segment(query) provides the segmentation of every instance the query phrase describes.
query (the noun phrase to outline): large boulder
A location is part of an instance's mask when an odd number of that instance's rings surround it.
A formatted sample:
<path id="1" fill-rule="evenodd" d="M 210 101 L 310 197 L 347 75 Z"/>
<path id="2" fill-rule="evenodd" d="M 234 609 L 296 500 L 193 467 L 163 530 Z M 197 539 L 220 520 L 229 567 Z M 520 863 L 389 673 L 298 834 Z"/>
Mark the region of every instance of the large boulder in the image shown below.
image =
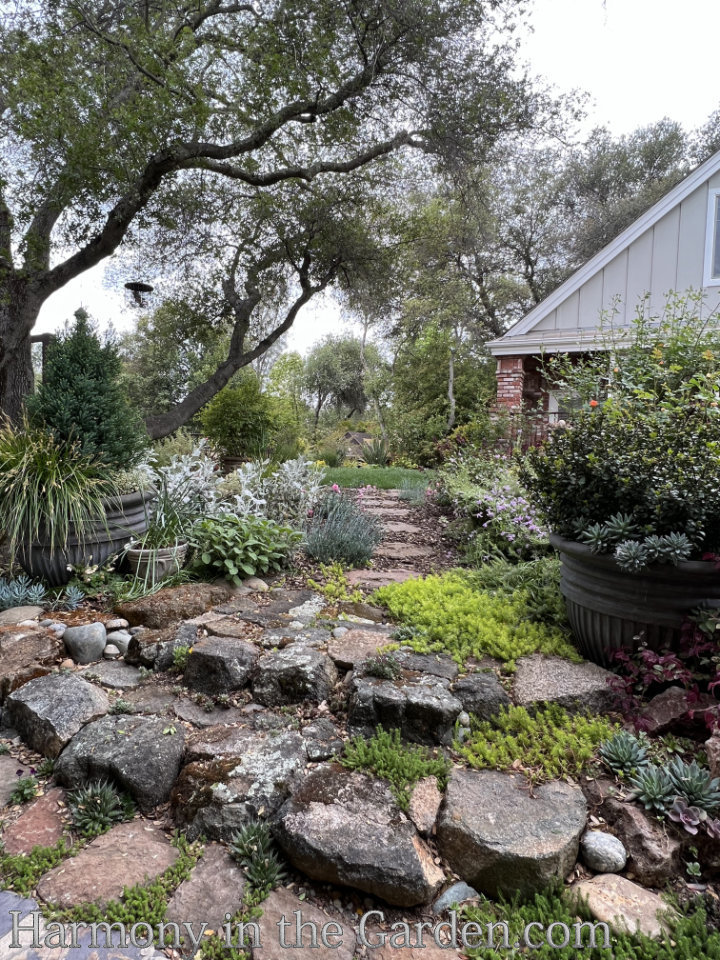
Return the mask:
<path id="1" fill-rule="evenodd" d="M 39 627 L 0 626 L 0 704 L 13 691 L 32 679 L 46 675 L 50 672 L 50 665 L 58 656 L 62 643 L 53 632 Z"/>
<path id="2" fill-rule="evenodd" d="M 14 728 L 29 747 L 50 758 L 55 758 L 70 740 L 87 724 L 106 714 L 109 708 L 109 701 L 106 694 L 96 686 L 73 674 L 51 674 L 30 681 L 8 696 L 3 720 Z"/>
<path id="3" fill-rule="evenodd" d="M 214 636 L 194 644 L 188 657 L 184 677 L 186 686 L 193 690 L 212 696 L 239 690 L 247 685 L 259 654 L 257 647 L 251 642 L 229 636 Z"/>
<path id="4" fill-rule="evenodd" d="M 273 831 L 293 866 L 317 881 L 348 886 L 378 897 L 393 905 L 407 907 L 428 903 L 443 883 L 444 873 L 434 863 L 432 853 L 419 836 L 414 826 L 398 808 L 387 786 L 382 782 L 360 772 L 351 772 L 332 766 L 323 766 L 309 773 L 275 818 Z"/>
<path id="5" fill-rule="evenodd" d="M 520 894 L 530 895 L 543 889 L 553 880 L 564 879 L 576 860 L 580 836 L 585 828 L 587 807 L 580 788 L 564 782 L 556 781 L 535 787 L 531 796 L 526 778 L 522 776 L 497 772 L 455 769 L 451 776 L 437 824 L 437 845 L 441 854 L 460 877 L 478 890 L 491 896 Z"/>
<path id="6" fill-rule="evenodd" d="M 436 676 L 405 672 L 402 678 L 395 680 L 384 680 L 368 676 L 354 677 L 352 681 L 348 720 L 351 732 L 356 735 L 371 736 L 377 725 L 381 725 L 387 729 L 399 728 L 404 738 L 415 742 L 431 744 L 446 743 L 452 739 L 455 723 L 463 708 L 461 703 L 450 691 L 450 681 Z"/>
<path id="7" fill-rule="evenodd" d="M 515 699 L 518 704 L 529 708 L 553 702 L 571 712 L 607 713 L 614 709 L 616 699 L 609 681 L 616 675 L 591 662 L 576 663 L 560 657 L 546 657 L 539 654 L 518 659 L 514 688 Z"/>
<path id="8" fill-rule="evenodd" d="M 143 810 L 147 810 L 167 800 L 180 769 L 184 751 L 184 733 L 182 727 L 175 728 L 159 718 L 134 716 L 109 716 L 89 724 L 76 736 L 59 757 L 55 767 L 56 778 L 62 784 L 73 787 L 93 780 L 107 778 L 132 796 Z"/>
<path id="9" fill-rule="evenodd" d="M 264 655 L 257 663 L 253 684 L 253 694 L 256 701 L 266 706 L 277 706 L 307 701 L 322 702 L 330 696 L 337 680 L 337 671 L 333 662 L 327 655 L 308 645 L 295 643 L 283 649 Z"/>
<path id="10" fill-rule="evenodd" d="M 140 625 L 153 628 L 162 628 L 200 615 L 214 606 L 227 600 L 233 593 L 233 585 L 223 582 L 213 584 L 203 583 L 184 584 L 176 587 L 163 588 L 152 595 L 118 605 L 115 612 L 118 616 L 127 620 L 131 626 Z"/>
<path id="11" fill-rule="evenodd" d="M 203 834 L 210 839 L 229 840 L 238 829 L 258 817 L 270 815 L 281 807 L 307 765 L 305 743 L 299 732 L 273 729 L 264 731 L 248 726 L 239 728 L 218 727 L 200 731 L 189 738 L 187 756 L 189 763 L 184 767 L 172 792 L 172 802 L 177 822 L 192 840 Z"/>
<path id="12" fill-rule="evenodd" d="M 101 659 L 107 642 L 106 628 L 101 621 L 67 628 L 62 637 L 68 654 L 77 664 L 86 664 L 95 662 Z"/>

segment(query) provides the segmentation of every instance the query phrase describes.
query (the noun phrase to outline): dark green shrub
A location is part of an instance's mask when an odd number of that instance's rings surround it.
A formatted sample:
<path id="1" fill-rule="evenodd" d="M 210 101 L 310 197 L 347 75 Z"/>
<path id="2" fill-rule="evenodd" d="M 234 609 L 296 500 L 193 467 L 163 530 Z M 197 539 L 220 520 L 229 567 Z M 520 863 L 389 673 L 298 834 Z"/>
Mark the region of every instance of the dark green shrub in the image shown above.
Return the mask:
<path id="1" fill-rule="evenodd" d="M 213 445 L 226 457 L 256 457 L 264 455 L 269 445 L 276 424 L 271 397 L 263 393 L 257 376 L 251 371 L 243 371 L 235 385 L 227 386 L 217 394 L 203 410 L 200 416 L 203 430 Z"/>
<path id="2" fill-rule="evenodd" d="M 364 512 L 349 499 L 339 494 L 331 494 L 316 510 L 307 532 L 306 549 L 310 556 L 322 563 L 340 561 L 350 566 L 359 567 L 367 564 L 382 537 L 381 527 L 377 520 Z"/>
<path id="3" fill-rule="evenodd" d="M 197 552 L 197 562 L 239 585 L 243 578 L 263 573 L 270 573 L 283 569 L 303 536 L 290 528 L 259 517 L 241 517 L 231 514 L 224 514 L 216 517 L 202 519 L 193 530 L 191 541 Z"/>
<path id="4" fill-rule="evenodd" d="M 59 444 L 71 442 L 76 444 L 81 455 L 117 469 L 127 468 L 139 460 L 149 441 L 142 421 L 129 405 L 120 384 L 122 362 L 115 346 L 109 342 L 102 344 L 84 311 L 80 310 L 75 314 L 75 322 L 56 342 L 49 344 L 42 382 L 34 397 L 28 398 L 27 407 L 32 420 L 48 429 Z"/>

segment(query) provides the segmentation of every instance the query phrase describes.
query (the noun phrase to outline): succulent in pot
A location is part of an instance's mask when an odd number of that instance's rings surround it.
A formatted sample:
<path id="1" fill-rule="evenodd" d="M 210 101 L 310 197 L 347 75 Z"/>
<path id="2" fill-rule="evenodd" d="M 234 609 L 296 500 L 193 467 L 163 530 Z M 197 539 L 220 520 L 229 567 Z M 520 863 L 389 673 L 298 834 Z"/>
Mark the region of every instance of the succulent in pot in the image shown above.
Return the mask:
<path id="1" fill-rule="evenodd" d="M 572 363 L 558 359 L 553 366 L 556 377 L 588 401 L 571 425 L 553 431 L 541 447 L 528 453 L 520 474 L 552 532 L 551 542 L 559 550 L 562 562 L 561 588 L 567 602 L 569 619 L 584 655 L 599 662 L 608 662 L 617 648 L 637 648 L 642 642 L 655 649 L 677 645 L 684 616 L 701 604 L 720 605 L 720 574 L 713 559 L 720 551 L 720 335 L 715 325 L 698 319 L 683 301 L 675 301 L 671 315 L 650 321 L 641 315 L 623 346 L 612 354 Z"/>

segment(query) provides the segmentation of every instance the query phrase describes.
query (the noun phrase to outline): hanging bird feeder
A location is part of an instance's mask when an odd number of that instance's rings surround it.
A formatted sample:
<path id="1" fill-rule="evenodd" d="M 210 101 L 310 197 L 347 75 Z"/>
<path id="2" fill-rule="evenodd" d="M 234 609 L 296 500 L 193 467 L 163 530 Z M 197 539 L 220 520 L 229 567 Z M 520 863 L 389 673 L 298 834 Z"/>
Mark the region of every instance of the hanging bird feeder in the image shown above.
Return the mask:
<path id="1" fill-rule="evenodd" d="M 140 281 L 130 281 L 125 284 L 125 288 L 132 293 L 133 299 L 138 306 L 145 306 L 144 295 L 152 293 L 154 288 L 150 284 Z"/>

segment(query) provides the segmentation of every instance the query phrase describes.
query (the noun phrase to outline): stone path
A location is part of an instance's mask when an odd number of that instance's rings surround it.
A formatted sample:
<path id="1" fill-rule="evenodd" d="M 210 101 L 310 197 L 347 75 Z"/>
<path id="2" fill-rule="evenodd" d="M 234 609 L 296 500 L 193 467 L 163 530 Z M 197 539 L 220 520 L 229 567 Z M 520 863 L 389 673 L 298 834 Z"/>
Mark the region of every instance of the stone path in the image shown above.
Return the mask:
<path id="1" fill-rule="evenodd" d="M 58 672 L 62 643 L 52 630 L 9 623 L 0 628 L 0 648 L 8 650 L 11 667 L 0 676 L 1 737 L 12 755 L 0 755 L 0 816 L 6 853 L 17 855 L 73 837 L 69 823 L 65 791 L 102 777 L 132 796 L 140 811 L 133 820 L 116 825 L 46 872 L 25 902 L 10 892 L 0 893 L 0 956 L 5 960 L 66 960 L 60 950 L 9 948 L 8 911 L 107 903 L 122 896 L 122 886 L 145 883 L 170 871 L 179 856 L 169 837 L 178 829 L 192 842 L 204 837 L 205 850 L 187 880 L 167 886 L 167 920 L 215 929 L 239 909 L 248 878 L 226 849 L 238 830 L 256 820 L 267 822 L 288 870 L 284 883 L 265 901 L 253 960 L 278 956 L 277 920 L 301 910 L 303 921 L 337 926 L 343 946 L 298 949 L 296 958 L 353 960 L 359 915 L 374 907 L 410 921 L 448 909 L 452 889 L 467 897 L 539 890 L 573 870 L 587 819 L 587 797 L 575 784 L 553 783 L 531 790 L 520 774 L 467 770 L 456 757 L 444 795 L 433 776 L 416 784 L 403 810 L 385 780 L 337 764 L 350 736 L 371 736 L 377 725 L 400 730 L 405 740 L 449 752 L 459 725 L 467 727 L 470 713 L 487 720 L 509 703 L 591 703 L 603 709 L 607 675 L 599 668 L 534 657 L 520 659 L 514 687 L 509 694 L 493 671 L 474 669 L 462 676 L 450 657 L 396 650 L 397 675 L 389 679 L 374 675 L 370 663 L 391 639 L 392 627 L 375 607 L 356 603 L 341 621 L 312 590 L 276 587 L 267 592 L 256 583 L 253 590 L 186 585 L 122 607 L 123 619 L 130 627 L 126 656 Z M 351 572 L 349 579 L 370 589 L 425 572 L 434 534 L 394 493 L 383 493 L 365 506 L 387 525 L 375 569 Z M 15 780 L 30 774 L 42 757 L 56 758 L 54 777 L 35 801 L 20 807 L 7 805 Z M 625 887 L 597 884 L 590 890 L 599 916 L 622 896 L 631 897 L 632 917 L 653 905 Z M 66 956 L 91 960 L 155 960 L 154 948 L 126 947 L 88 953 L 87 941 Z M 421 958 L 420 950 L 384 948 L 377 954 L 387 960 Z M 643 859 L 627 825 L 630 865 Z M 102 626 L 107 637 L 126 627 L 112 623 Z M 172 668 L 179 650 L 185 659 L 183 672 Z M 435 960 L 440 948 L 431 945 L 421 956 Z"/>

